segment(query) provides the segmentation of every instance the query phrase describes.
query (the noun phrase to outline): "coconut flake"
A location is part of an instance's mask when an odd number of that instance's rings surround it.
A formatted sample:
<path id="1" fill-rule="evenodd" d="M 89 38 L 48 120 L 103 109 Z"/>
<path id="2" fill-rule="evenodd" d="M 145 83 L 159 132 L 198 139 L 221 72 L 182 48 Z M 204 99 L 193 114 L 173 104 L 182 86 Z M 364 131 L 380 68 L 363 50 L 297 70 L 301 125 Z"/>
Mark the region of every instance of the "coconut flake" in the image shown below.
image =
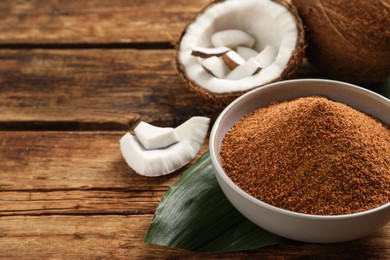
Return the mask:
<path id="1" fill-rule="evenodd" d="M 254 49 L 243 46 L 238 46 L 237 48 L 237 52 L 240 56 L 246 60 L 247 60 L 252 57 L 254 57 L 258 55 L 258 52 L 255 50 Z"/>
<path id="2" fill-rule="evenodd" d="M 245 59 L 241 57 L 238 53 L 232 50 L 226 53 L 221 56 L 222 59 L 229 68 L 230 69 L 232 70 L 236 68 L 237 66 L 242 65 L 245 63 Z"/>
<path id="3" fill-rule="evenodd" d="M 255 57 L 256 61 L 260 64 L 261 67 L 266 67 L 273 63 L 275 61 L 276 57 L 276 50 L 271 46 L 270 45 L 266 45 L 264 49 Z"/>
<path id="4" fill-rule="evenodd" d="M 251 47 L 253 46 L 256 40 L 253 36 L 241 30 L 233 29 L 229 29 L 231 30 L 226 30 L 217 32 L 212 35 L 211 40 L 212 43 L 214 47 L 228 47 L 232 49 L 236 48 L 240 45 L 244 46 Z"/>
<path id="5" fill-rule="evenodd" d="M 209 58 L 208 58 L 201 61 L 202 66 L 210 73 L 214 76 L 218 78 L 222 78 L 230 71 L 228 67 L 222 59 L 218 57 L 214 56 Z"/>
<path id="6" fill-rule="evenodd" d="M 194 56 L 204 58 L 208 58 L 214 56 L 220 56 L 230 51 L 230 49 L 226 47 L 209 48 L 197 47 L 193 49 L 191 54 Z"/>
<path id="7" fill-rule="evenodd" d="M 245 62 L 246 63 L 242 65 L 237 67 L 228 74 L 227 75 L 225 78 L 231 80 L 236 80 L 243 79 L 243 78 L 251 76 L 256 73 L 260 71 L 261 67 L 257 60 L 253 58 L 250 58 L 249 60 Z"/>
<path id="8" fill-rule="evenodd" d="M 154 149 L 158 149 L 167 147 L 179 141 L 179 140 L 173 128 L 169 127 L 157 127 L 142 121 L 135 127 L 134 131 L 137 138 L 144 147 L 149 150 Z"/>

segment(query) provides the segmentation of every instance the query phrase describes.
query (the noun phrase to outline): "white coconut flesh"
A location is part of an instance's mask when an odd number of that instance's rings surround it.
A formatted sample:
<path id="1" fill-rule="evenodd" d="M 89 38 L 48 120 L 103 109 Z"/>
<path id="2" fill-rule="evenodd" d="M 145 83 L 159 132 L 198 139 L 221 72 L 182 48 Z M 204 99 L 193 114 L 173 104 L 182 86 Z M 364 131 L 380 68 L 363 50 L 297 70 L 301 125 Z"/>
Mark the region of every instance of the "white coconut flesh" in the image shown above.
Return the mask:
<path id="1" fill-rule="evenodd" d="M 192 51 L 192 55 L 195 56 L 203 58 L 208 58 L 214 56 L 220 56 L 229 51 L 230 51 L 230 49 L 226 47 L 207 48 L 197 47 L 199 48 L 194 48 Z"/>
<path id="2" fill-rule="evenodd" d="M 258 55 L 258 52 L 255 50 L 254 49 L 243 46 L 239 46 L 238 45 L 237 50 L 238 55 L 239 55 L 246 60 L 247 60 L 252 57 L 254 57 Z"/>
<path id="3" fill-rule="evenodd" d="M 245 61 L 247 61 L 236 52 L 233 50 L 231 50 L 221 56 L 226 65 L 232 70 L 236 68 L 238 66 L 245 64 Z"/>
<path id="4" fill-rule="evenodd" d="M 152 177 L 165 175 L 173 172 L 181 168 L 194 158 L 199 151 L 206 137 L 209 126 L 210 119 L 206 117 L 192 117 L 181 125 L 175 128 L 174 131 L 178 139 L 178 142 L 164 148 L 158 149 L 147 149 L 142 145 L 137 136 L 127 133 L 120 139 L 120 150 L 123 157 L 129 166 L 131 168 L 137 173 L 144 176 L 148 176 Z M 157 140 L 157 142 L 161 142 L 161 140 Z"/>
<path id="5" fill-rule="evenodd" d="M 231 80 L 238 80 L 244 77 L 248 77 L 255 74 L 262 69 L 260 65 L 255 58 L 248 58 L 250 59 L 241 66 L 238 66 L 233 70 L 227 74 L 225 78 Z"/>
<path id="6" fill-rule="evenodd" d="M 229 72 L 229 68 L 222 59 L 222 58 L 215 56 L 211 56 L 213 57 L 205 58 L 207 59 L 200 60 L 200 63 L 205 70 L 212 75 L 218 78 L 222 78 Z"/>
<path id="7" fill-rule="evenodd" d="M 269 0 L 229 0 L 214 4 L 208 8 L 191 23 L 188 27 L 180 42 L 179 55 L 180 62 L 184 66 L 187 77 L 203 88 L 214 93 L 222 93 L 244 91 L 267 83 L 278 78 L 286 68 L 292 53 L 297 46 L 298 36 L 298 30 L 294 17 L 285 6 Z M 236 30 L 244 32 L 252 36 L 255 40 L 254 44 L 251 48 L 253 54 L 257 53 L 259 55 L 264 50 L 268 50 L 260 57 L 254 57 L 262 67 L 259 72 L 252 75 L 244 76 L 237 79 L 230 79 L 222 77 L 217 77 L 204 68 L 195 56 L 192 55 L 192 51 L 197 48 L 215 48 L 211 40 L 216 33 L 228 30 Z M 225 76 L 230 74 L 225 72 Z M 240 47 L 249 47 L 243 45 Z M 245 58 L 249 60 L 250 56 Z"/>
<path id="8" fill-rule="evenodd" d="M 254 44 L 256 40 L 254 37 L 244 31 L 235 29 L 229 29 L 227 30 L 219 31 L 214 33 L 211 37 L 211 41 L 213 46 L 218 47 L 227 47 L 232 49 L 237 47 L 238 46 L 242 45 L 243 46 L 252 47 Z"/>
<path id="9" fill-rule="evenodd" d="M 176 133 L 173 128 L 169 127 L 157 127 L 142 121 L 134 128 L 134 133 L 141 144 L 148 150 L 153 149 L 158 149 L 167 147 L 179 141 L 178 137 Z"/>
<path id="10" fill-rule="evenodd" d="M 255 56 L 256 61 L 260 64 L 258 65 L 263 68 L 268 66 L 272 64 L 274 60 L 276 55 L 276 51 L 271 45 L 267 45 L 260 53 Z"/>

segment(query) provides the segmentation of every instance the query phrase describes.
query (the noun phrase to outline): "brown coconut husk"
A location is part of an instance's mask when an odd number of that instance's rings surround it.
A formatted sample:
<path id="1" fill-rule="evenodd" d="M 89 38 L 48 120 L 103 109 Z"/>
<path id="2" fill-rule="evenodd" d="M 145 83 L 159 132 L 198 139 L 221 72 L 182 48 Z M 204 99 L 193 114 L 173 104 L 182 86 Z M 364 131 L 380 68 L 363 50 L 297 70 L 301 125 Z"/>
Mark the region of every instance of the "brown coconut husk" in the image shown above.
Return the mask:
<path id="1" fill-rule="evenodd" d="M 387 0 L 365 1 L 335 0 L 292 0 L 293 4 L 297 6 L 300 15 L 307 29 L 308 39 L 308 44 L 307 55 L 310 62 L 314 65 L 322 72 L 335 79 L 356 83 L 376 83 L 390 76 L 390 5 Z"/>
<path id="2" fill-rule="evenodd" d="M 303 59 L 306 46 L 305 39 L 305 33 L 301 19 L 295 6 L 284 0 L 271 0 L 287 8 L 293 16 L 297 26 L 298 34 L 298 38 L 295 50 L 293 51 L 285 69 L 279 77 L 264 84 L 252 88 L 245 91 L 230 92 L 222 93 L 215 93 L 203 88 L 187 75 L 185 68 L 180 59 L 179 50 L 180 52 L 180 43 L 183 37 L 186 33 L 188 27 L 209 8 L 218 3 L 225 2 L 222 0 L 217 0 L 204 7 L 193 19 L 188 22 L 181 35 L 177 44 L 176 59 L 177 68 L 179 75 L 185 82 L 188 87 L 202 98 L 212 102 L 217 106 L 225 106 L 238 97 L 249 91 L 267 84 L 292 78 L 296 73 Z"/>

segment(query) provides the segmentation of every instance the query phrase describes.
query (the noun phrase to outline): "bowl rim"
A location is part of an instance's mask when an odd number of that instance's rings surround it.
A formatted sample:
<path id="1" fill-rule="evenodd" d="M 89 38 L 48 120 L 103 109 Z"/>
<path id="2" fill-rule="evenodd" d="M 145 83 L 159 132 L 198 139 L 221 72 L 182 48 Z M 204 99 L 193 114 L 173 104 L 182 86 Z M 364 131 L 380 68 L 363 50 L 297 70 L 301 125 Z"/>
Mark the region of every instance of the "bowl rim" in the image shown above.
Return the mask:
<path id="1" fill-rule="evenodd" d="M 380 206 L 367 210 L 359 212 L 339 215 L 318 215 L 291 211 L 277 207 L 262 201 L 250 195 L 243 190 L 230 179 L 223 169 L 218 158 L 220 154 L 216 152 L 216 138 L 221 122 L 226 114 L 244 99 L 248 96 L 256 94 L 259 91 L 264 91 L 269 88 L 273 88 L 281 85 L 301 83 L 306 83 L 310 82 L 315 83 L 336 84 L 346 88 L 357 90 L 367 95 L 380 99 L 384 102 L 390 104 L 390 100 L 383 96 L 372 91 L 356 85 L 340 81 L 325 79 L 305 78 L 307 79 L 297 79 L 281 81 L 268 84 L 250 91 L 239 97 L 232 102 L 220 113 L 213 126 L 210 134 L 209 143 L 209 148 L 211 160 L 215 170 L 214 172 L 219 175 L 228 186 L 242 197 L 257 205 L 265 208 L 268 210 L 281 214 L 302 219 L 315 220 L 340 220 L 363 217 L 363 216 L 370 215 L 388 208 L 390 209 L 390 202 L 384 204 Z"/>

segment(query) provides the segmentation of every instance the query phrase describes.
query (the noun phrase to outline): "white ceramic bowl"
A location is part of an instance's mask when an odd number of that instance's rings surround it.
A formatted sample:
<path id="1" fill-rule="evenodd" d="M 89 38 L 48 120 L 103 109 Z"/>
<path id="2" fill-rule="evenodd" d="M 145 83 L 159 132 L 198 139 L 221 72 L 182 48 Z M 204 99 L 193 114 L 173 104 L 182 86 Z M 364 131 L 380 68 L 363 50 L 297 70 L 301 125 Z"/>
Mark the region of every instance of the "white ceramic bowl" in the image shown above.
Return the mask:
<path id="1" fill-rule="evenodd" d="M 358 110 L 370 114 L 390 126 L 390 100 L 363 88 L 342 82 L 316 79 L 303 79 L 278 82 L 251 91 L 235 100 L 220 114 L 213 127 L 210 138 L 210 154 L 219 184 L 230 202 L 248 219 L 259 226 L 271 232 L 287 238 L 305 242 L 324 243 L 331 243 L 347 241 L 366 236 L 378 230 L 390 221 L 390 203 L 381 206 L 364 212 L 344 215 L 326 216 L 297 213 L 272 206 L 253 197 L 242 190 L 229 178 L 222 168 L 219 157 L 222 140 L 227 131 L 243 116 L 254 110 L 268 105 L 273 102 L 288 100 L 311 95 L 324 95 L 331 99 L 348 105 Z"/>

